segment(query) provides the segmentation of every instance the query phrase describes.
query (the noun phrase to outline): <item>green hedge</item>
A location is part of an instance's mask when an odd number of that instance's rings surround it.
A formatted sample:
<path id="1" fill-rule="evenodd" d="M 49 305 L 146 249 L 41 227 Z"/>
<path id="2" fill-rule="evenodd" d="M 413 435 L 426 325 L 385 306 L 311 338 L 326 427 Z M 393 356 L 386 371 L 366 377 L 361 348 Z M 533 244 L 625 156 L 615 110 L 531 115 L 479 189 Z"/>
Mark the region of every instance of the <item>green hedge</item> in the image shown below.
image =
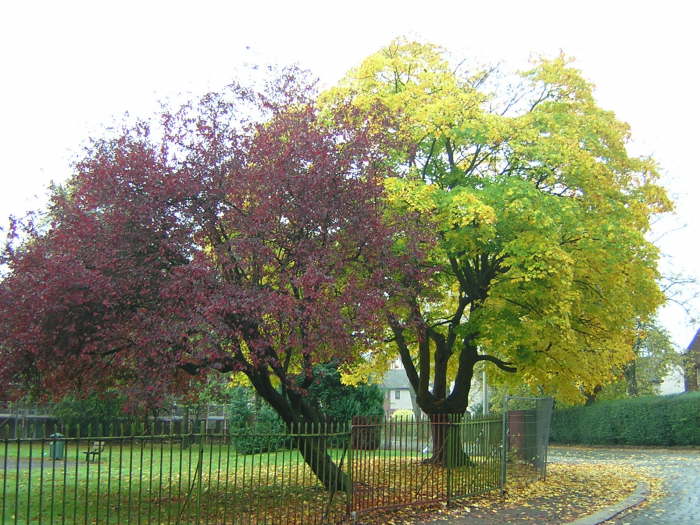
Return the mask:
<path id="1" fill-rule="evenodd" d="M 685 446 L 692 445 L 700 445 L 700 392 L 662 396 L 644 397 L 598 402 L 591 405 L 556 410 L 553 415 L 551 431 L 551 441 L 557 443 L 580 444 Z"/>

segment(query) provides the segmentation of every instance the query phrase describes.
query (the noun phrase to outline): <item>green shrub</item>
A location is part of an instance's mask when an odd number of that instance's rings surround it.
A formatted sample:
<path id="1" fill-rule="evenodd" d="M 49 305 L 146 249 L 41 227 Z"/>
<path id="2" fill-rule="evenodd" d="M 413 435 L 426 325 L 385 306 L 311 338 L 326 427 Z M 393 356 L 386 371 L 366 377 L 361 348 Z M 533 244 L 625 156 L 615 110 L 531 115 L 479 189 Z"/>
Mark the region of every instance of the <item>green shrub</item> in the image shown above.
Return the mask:
<path id="1" fill-rule="evenodd" d="M 391 414 L 391 418 L 393 421 L 400 420 L 405 421 L 414 420 L 415 416 L 412 410 L 406 409 L 398 409 Z"/>
<path id="2" fill-rule="evenodd" d="M 125 417 L 124 408 L 124 399 L 114 393 L 110 392 L 101 396 L 93 395 L 86 398 L 80 398 L 69 395 L 53 405 L 52 410 L 56 418 L 60 421 L 63 433 L 70 436 L 83 435 L 106 435 L 111 433 L 112 427 L 118 428 L 121 423 L 131 423 Z"/>
<path id="3" fill-rule="evenodd" d="M 681 446 L 700 445 L 700 392 L 663 396 L 652 396 L 600 402 L 591 405 L 556 410 L 553 415 L 551 433 L 551 440 L 558 443 L 581 444 Z"/>
<path id="4" fill-rule="evenodd" d="M 257 401 L 251 389 L 239 387 L 233 390 L 229 407 L 229 424 L 232 437 L 232 443 L 237 452 L 241 454 L 253 454 L 274 451 L 289 447 L 289 439 L 286 435 L 286 426 L 276 413 L 266 402 Z"/>
<path id="5" fill-rule="evenodd" d="M 380 443 L 380 426 L 376 424 L 384 415 L 383 403 L 384 395 L 378 385 L 365 383 L 354 386 L 345 385 L 341 383 L 336 363 L 321 364 L 314 367 L 314 381 L 309 390 L 309 398 L 318 405 L 327 420 L 343 425 L 354 421 L 359 426 L 353 431 L 352 442 L 353 447 L 357 449 L 374 450 L 378 448 Z M 347 436 L 338 435 L 327 440 L 327 446 L 334 448 L 344 448 L 347 444 Z"/>
<path id="6" fill-rule="evenodd" d="M 384 395 L 378 385 L 365 383 L 354 386 L 345 385 L 341 383 L 337 365 L 333 363 L 329 363 L 314 366 L 314 381 L 309 390 L 309 396 L 321 409 L 327 420 L 342 423 L 350 422 L 353 417 L 360 415 L 372 418 L 381 417 L 384 413 L 383 405 Z"/>
<path id="7" fill-rule="evenodd" d="M 308 401 L 320 408 L 324 421 L 319 428 L 309 428 L 309 432 L 326 431 L 337 435 L 327 438 L 325 444 L 331 448 L 341 448 L 347 445 L 347 435 L 337 431 L 358 415 L 376 421 L 383 416 L 383 404 L 384 396 L 378 385 L 368 384 L 361 384 L 357 386 L 349 386 L 341 384 L 337 364 L 328 363 L 315 366 L 313 371 L 314 380 L 308 391 Z M 287 430 L 286 426 L 273 409 L 264 400 L 256 399 L 252 389 L 239 387 L 232 390 L 229 403 L 229 422 L 234 446 L 239 453 L 248 454 L 272 451 L 293 446 L 293 440 L 286 436 Z M 364 432 L 361 439 L 363 446 L 377 448 L 379 444 L 379 426 L 375 426 L 356 432 L 356 434 Z"/>

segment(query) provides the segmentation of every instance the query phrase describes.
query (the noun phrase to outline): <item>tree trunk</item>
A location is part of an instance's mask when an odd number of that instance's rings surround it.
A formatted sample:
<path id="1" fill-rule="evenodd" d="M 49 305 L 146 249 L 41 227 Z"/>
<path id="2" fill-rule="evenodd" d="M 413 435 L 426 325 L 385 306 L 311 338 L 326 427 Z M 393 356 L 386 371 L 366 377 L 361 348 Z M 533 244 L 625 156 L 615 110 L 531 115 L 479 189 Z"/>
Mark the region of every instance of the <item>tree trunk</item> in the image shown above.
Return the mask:
<path id="1" fill-rule="evenodd" d="M 324 432 L 336 428 L 323 423 L 323 416 L 317 408 L 309 404 L 303 395 L 288 389 L 278 390 L 272 386 L 268 374 L 264 372 L 248 375 L 258 395 L 274 409 L 285 423 L 290 434 L 295 435 L 296 446 L 304 460 L 325 488 L 330 492 L 351 490 L 348 476 L 338 467 L 328 453 L 328 442 Z M 309 384 L 302 383 L 302 388 L 308 388 Z"/>
<path id="2" fill-rule="evenodd" d="M 631 397 L 636 397 L 638 394 L 638 388 L 636 372 L 636 359 L 627 364 L 624 368 L 624 375 L 627 385 L 627 394 Z"/>
<path id="3" fill-rule="evenodd" d="M 602 386 L 601 385 L 597 385 L 593 390 L 592 392 L 585 392 L 584 394 L 586 398 L 585 405 L 585 406 L 589 406 L 593 404 L 597 399 L 597 395 L 601 392 L 602 388 Z"/>
<path id="4" fill-rule="evenodd" d="M 321 482 L 326 490 L 330 492 L 348 492 L 350 489 L 350 482 L 348 477 L 334 461 L 328 453 L 326 438 L 325 436 L 299 436 L 297 439 L 297 447 L 304 460 Z"/>
<path id="5" fill-rule="evenodd" d="M 425 461 L 441 465 L 446 465 L 447 451 L 447 414 L 429 414 L 429 418 L 431 423 L 431 432 L 433 447 L 432 457 Z"/>
<path id="6" fill-rule="evenodd" d="M 465 450 L 460 430 L 460 425 L 462 414 L 429 414 L 431 425 L 431 433 L 433 445 L 433 454 L 426 462 L 444 466 L 455 467 L 467 465 L 471 464 L 471 460 Z"/>
<path id="7" fill-rule="evenodd" d="M 698 377 L 700 369 L 700 356 L 696 355 L 697 350 L 693 351 L 689 350 L 683 355 L 684 375 L 684 386 L 685 392 L 694 392 L 699 390 Z"/>
<path id="8" fill-rule="evenodd" d="M 412 411 L 414 415 L 414 420 L 417 424 L 421 420 L 422 416 L 422 411 L 417 402 L 416 394 L 412 386 L 409 389 L 412 408 Z"/>

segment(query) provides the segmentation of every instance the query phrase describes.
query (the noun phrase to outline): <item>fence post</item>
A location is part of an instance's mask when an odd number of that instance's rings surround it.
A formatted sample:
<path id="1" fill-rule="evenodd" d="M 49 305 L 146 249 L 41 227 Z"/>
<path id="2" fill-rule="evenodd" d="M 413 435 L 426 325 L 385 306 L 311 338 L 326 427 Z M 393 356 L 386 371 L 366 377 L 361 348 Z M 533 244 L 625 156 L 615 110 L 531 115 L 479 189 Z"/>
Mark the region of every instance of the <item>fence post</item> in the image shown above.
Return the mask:
<path id="1" fill-rule="evenodd" d="M 503 400 L 502 421 L 501 457 L 500 482 L 501 493 L 505 494 L 505 488 L 507 472 L 507 458 L 508 436 L 507 424 L 508 412 L 508 401 L 509 397 L 506 393 Z"/>
<path id="2" fill-rule="evenodd" d="M 445 447 L 446 457 L 446 464 L 447 498 L 446 502 L 448 507 L 451 506 L 453 489 L 453 468 L 455 461 L 455 447 L 453 442 L 452 429 L 454 415 L 450 414 L 447 414 L 444 421 L 445 429 L 440 432 L 444 432 L 444 439 L 443 446 Z"/>
<path id="3" fill-rule="evenodd" d="M 349 486 L 346 498 L 346 506 L 347 508 L 346 513 L 349 518 L 352 519 L 352 523 L 356 523 L 356 517 L 353 513 L 353 497 L 354 493 L 353 472 L 354 465 L 353 444 L 353 428 L 352 417 L 351 419 L 347 438 L 348 456 L 348 461 L 347 465 L 348 475 L 347 477 Z"/>

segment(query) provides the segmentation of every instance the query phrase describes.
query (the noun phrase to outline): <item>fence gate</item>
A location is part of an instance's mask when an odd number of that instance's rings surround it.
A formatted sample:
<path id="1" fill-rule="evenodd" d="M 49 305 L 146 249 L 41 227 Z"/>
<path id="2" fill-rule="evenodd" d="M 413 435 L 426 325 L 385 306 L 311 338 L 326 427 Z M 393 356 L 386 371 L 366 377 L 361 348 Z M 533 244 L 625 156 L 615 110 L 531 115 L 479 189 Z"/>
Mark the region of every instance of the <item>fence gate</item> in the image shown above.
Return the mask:
<path id="1" fill-rule="evenodd" d="M 504 412 L 507 416 L 506 421 L 507 436 L 506 443 L 506 450 L 510 475 L 514 477 L 523 477 L 541 479 L 546 478 L 546 470 L 551 418 L 553 406 L 553 399 L 548 397 L 525 397 L 505 396 L 504 401 Z"/>

